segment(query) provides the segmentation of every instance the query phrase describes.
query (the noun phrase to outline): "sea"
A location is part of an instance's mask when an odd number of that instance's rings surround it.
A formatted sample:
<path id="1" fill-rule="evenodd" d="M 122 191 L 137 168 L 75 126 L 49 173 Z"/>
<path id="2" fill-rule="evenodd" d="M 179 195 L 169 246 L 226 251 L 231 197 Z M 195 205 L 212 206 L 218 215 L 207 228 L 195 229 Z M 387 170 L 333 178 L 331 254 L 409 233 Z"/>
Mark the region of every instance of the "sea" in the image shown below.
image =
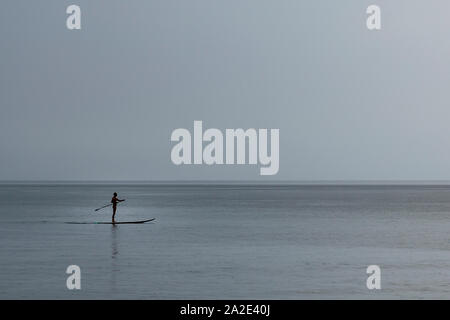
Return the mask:
<path id="1" fill-rule="evenodd" d="M 450 299 L 450 185 L 335 185 L 180 183 L 4 183 L 0 187 L 0 299 L 436 299 Z M 109 203 L 114 191 L 127 201 L 119 204 L 116 221 L 129 221 L 155 218 L 153 222 L 142 224 L 109 225 L 93 223 L 111 221 L 112 207 L 93 210 Z M 67 280 L 73 275 L 67 271 L 72 264 L 79 267 L 80 289 L 68 289 Z M 379 288 L 368 285 L 373 274 L 368 266 L 376 266 Z"/>

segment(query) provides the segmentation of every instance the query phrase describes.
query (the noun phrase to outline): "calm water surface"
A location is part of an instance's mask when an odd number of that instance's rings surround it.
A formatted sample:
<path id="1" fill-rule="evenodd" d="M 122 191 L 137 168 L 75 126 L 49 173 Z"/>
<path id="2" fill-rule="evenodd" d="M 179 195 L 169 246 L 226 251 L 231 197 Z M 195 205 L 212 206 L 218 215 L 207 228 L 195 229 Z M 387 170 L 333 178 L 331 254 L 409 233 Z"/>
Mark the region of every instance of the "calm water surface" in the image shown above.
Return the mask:
<path id="1" fill-rule="evenodd" d="M 60 185 L 0 185 L 0 298 L 7 299 L 305 299 L 450 298 L 450 187 L 440 186 L 275 186 L 127 185 Z M 111 208 L 93 212 L 94 208 L 108 203 L 114 191 L 127 200 L 119 208 L 117 221 L 156 218 L 155 222 L 141 225 L 125 225 L 65 224 L 72 222 L 110 221 Z M 366 267 L 373 263 L 382 268 L 382 290 L 369 292 L 366 287 Z M 72 264 L 80 265 L 82 290 L 69 292 L 66 287 L 66 267 Z"/>

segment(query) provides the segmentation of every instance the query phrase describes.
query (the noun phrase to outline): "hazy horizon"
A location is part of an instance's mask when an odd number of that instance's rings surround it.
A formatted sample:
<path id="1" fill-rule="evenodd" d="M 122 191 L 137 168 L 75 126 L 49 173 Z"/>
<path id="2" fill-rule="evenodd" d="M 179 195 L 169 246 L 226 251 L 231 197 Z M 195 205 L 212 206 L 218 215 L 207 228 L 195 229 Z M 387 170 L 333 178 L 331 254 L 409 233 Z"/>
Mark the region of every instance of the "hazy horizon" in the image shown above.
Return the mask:
<path id="1" fill-rule="evenodd" d="M 450 186 L 450 180 L 230 180 L 217 179 L 213 180 L 176 180 L 171 180 L 0 180 L 0 185 L 17 184 L 35 184 L 39 185 L 52 184 L 78 184 L 82 185 L 97 184 L 112 185 L 116 184 L 145 185 L 202 185 L 206 184 L 213 185 L 288 185 L 311 186 L 399 186 Z"/>

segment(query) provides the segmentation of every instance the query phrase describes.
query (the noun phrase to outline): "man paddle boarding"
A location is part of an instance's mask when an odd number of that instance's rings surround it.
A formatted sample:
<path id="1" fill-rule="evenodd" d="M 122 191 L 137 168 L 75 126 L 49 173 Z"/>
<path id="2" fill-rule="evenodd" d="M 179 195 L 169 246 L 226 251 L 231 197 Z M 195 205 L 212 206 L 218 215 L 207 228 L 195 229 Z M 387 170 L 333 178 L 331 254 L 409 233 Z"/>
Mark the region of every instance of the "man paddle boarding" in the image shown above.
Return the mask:
<path id="1" fill-rule="evenodd" d="M 121 199 L 123 200 L 117 198 L 118 195 L 115 191 L 111 200 L 112 206 L 113 208 L 112 223 L 115 224 L 115 216 L 117 208 L 117 203 L 125 201 L 125 199 Z"/>

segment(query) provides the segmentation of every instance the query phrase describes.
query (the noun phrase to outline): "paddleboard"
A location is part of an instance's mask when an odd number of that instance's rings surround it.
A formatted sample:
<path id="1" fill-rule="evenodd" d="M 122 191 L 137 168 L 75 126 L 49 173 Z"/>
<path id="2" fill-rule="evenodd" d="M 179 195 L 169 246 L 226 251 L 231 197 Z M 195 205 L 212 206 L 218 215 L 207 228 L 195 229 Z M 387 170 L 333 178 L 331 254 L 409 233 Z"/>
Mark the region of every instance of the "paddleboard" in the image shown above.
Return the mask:
<path id="1" fill-rule="evenodd" d="M 136 221 L 125 221 L 115 222 L 114 224 L 140 224 L 148 222 L 155 220 L 155 218 L 152 218 L 152 219 Z M 110 222 L 65 222 L 68 224 L 109 224 L 111 225 L 114 223 Z"/>

